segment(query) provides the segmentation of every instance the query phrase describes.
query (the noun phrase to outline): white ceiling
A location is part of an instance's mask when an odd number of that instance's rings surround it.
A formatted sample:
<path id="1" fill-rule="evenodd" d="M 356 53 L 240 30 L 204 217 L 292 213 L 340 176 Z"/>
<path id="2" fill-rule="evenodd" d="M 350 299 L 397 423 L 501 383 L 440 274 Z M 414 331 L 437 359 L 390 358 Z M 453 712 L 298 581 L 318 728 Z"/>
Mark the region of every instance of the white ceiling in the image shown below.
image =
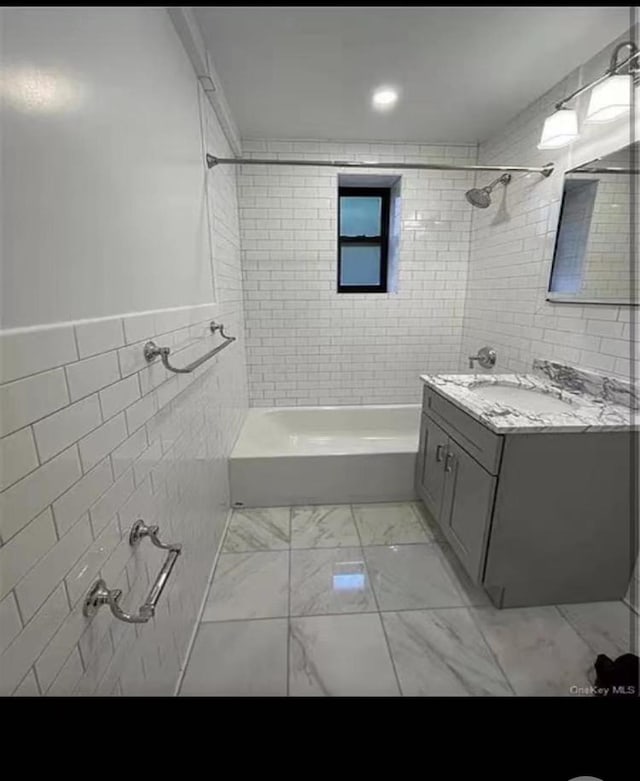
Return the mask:
<path id="1" fill-rule="evenodd" d="M 482 141 L 576 67 L 588 59 L 629 27 L 629 7 L 204 7 L 194 8 L 234 117 L 243 138 L 297 138 L 441 142 L 458 143 Z M 402 91 L 394 110 L 382 114 L 371 108 L 371 90 L 382 84 L 393 84 Z"/>

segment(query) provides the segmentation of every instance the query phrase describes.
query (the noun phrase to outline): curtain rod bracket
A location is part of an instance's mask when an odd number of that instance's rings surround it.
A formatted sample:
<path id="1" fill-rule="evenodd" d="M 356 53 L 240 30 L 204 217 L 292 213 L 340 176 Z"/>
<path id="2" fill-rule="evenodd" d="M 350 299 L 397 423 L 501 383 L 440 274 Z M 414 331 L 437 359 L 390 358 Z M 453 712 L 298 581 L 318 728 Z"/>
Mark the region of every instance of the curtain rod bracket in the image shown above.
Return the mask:
<path id="1" fill-rule="evenodd" d="M 216 165 L 218 164 L 218 158 L 208 153 L 206 155 L 206 163 L 208 168 L 210 169 Z"/>

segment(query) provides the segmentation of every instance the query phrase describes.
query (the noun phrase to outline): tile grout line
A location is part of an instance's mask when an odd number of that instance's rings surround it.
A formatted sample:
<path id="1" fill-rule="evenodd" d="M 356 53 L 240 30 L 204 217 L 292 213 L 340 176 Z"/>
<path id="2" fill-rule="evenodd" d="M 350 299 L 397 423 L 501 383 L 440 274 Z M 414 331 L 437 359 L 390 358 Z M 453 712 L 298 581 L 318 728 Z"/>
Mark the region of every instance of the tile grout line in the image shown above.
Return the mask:
<path id="1" fill-rule="evenodd" d="M 378 618 L 385 640 L 387 650 L 394 674 L 395 681 L 398 688 L 398 696 L 404 696 L 394 658 L 391 649 L 389 638 L 385 627 L 376 592 L 370 576 L 369 568 L 363 545 L 359 527 L 356 521 L 353 505 L 349 505 L 352 517 L 360 543 L 361 550 L 363 551 L 363 562 L 369 584 L 377 610 L 376 614 Z"/>
<path id="2" fill-rule="evenodd" d="M 485 645 L 487 648 L 491 657 L 500 671 L 508 686 L 516 697 L 519 696 L 514 685 L 499 660 L 498 657 L 482 629 L 481 622 L 477 620 L 476 613 L 481 606 L 468 606 L 468 612 Z"/>
<path id="3" fill-rule="evenodd" d="M 233 508 L 229 507 L 228 515 L 218 548 L 214 557 L 208 579 L 205 587 L 203 596 L 191 636 L 184 655 L 184 658 L 179 670 L 178 677 L 172 696 L 177 697 L 180 693 L 186 671 L 188 666 L 195 641 L 201 626 L 203 622 L 202 617 L 204 613 L 214 575 L 233 514 Z"/>
<path id="4" fill-rule="evenodd" d="M 284 552 L 288 550 L 293 552 L 302 551 L 320 551 L 339 550 L 353 548 L 363 548 L 361 549 L 419 546 L 439 547 L 442 541 L 437 540 L 429 540 L 425 542 L 397 543 L 390 543 L 362 544 L 359 536 L 359 540 L 357 544 L 351 543 L 344 545 L 284 548 L 249 548 L 245 550 L 221 551 L 225 555 L 245 555 L 254 553 L 279 552 Z"/>
<path id="5" fill-rule="evenodd" d="M 355 616 L 365 614 L 370 615 L 379 613 L 382 615 L 390 613 L 433 612 L 457 610 L 466 610 L 466 611 L 482 609 L 482 606 L 453 604 L 435 607 L 403 608 L 399 608 L 391 610 L 379 610 L 377 606 L 373 609 L 367 610 L 360 610 L 340 612 L 303 613 L 290 616 L 290 619 L 323 617 L 328 616 L 334 617 L 345 616 Z M 267 616 L 259 616 L 205 620 L 200 621 L 202 624 L 235 623 L 246 621 L 267 621 L 277 619 L 286 619 L 288 616 L 284 613 L 280 614 Z"/>

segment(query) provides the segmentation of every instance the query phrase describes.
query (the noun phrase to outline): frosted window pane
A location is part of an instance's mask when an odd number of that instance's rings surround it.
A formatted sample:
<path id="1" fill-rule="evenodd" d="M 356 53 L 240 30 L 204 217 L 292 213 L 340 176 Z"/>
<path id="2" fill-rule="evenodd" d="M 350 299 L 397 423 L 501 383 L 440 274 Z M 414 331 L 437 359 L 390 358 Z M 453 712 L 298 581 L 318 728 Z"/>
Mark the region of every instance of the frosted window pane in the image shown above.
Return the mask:
<path id="1" fill-rule="evenodd" d="M 381 235 L 381 209 L 382 199 L 378 197 L 340 197 L 340 235 L 345 236 L 364 236 L 371 237 Z"/>
<path id="2" fill-rule="evenodd" d="M 341 275 L 340 284 L 345 286 L 380 285 L 380 248 L 376 246 L 343 246 L 341 250 Z"/>

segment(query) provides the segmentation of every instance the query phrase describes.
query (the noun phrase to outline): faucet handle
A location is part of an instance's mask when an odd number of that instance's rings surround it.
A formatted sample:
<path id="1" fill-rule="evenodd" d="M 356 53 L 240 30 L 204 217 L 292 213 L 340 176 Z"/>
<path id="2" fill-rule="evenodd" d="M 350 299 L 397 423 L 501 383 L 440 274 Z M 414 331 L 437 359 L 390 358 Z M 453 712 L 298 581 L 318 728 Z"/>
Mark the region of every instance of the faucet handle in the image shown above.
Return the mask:
<path id="1" fill-rule="evenodd" d="M 478 361 L 481 367 L 488 369 L 493 367 L 496 363 L 497 355 L 495 349 L 489 346 L 484 346 L 479 350 L 477 355 L 473 356 L 469 356 L 469 364 L 470 368 L 474 369 L 474 361 Z"/>

